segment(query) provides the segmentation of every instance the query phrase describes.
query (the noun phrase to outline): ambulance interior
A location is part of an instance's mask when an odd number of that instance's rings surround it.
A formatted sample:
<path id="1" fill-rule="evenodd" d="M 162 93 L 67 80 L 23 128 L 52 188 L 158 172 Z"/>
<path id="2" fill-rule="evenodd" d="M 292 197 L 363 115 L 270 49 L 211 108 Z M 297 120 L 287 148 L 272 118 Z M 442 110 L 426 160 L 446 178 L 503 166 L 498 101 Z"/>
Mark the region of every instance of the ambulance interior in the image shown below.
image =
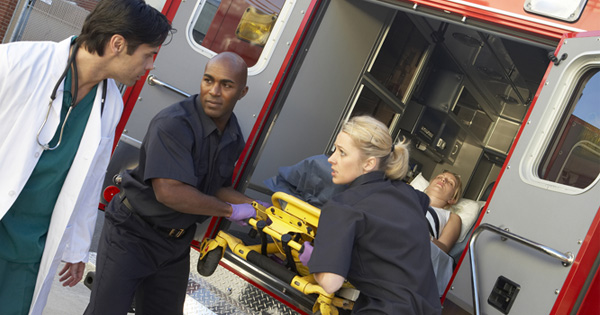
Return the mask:
<path id="1" fill-rule="evenodd" d="M 469 236 L 490 192 L 548 66 L 550 53 L 554 51 L 556 43 L 545 39 L 526 39 L 418 15 L 397 11 L 366 60 L 361 60 L 364 70 L 343 109 L 334 132 L 328 135 L 329 141 L 321 152 L 309 150 L 304 154 L 296 155 L 297 162 L 314 154 L 330 154 L 337 133 L 342 123 L 354 115 L 372 115 L 389 126 L 393 138 L 399 140 L 404 137 L 410 140 L 411 169 L 405 180 L 422 190 L 431 178 L 446 169 L 460 175 L 463 182 L 462 200 L 454 208 L 463 220 L 461 235 L 449 255 L 455 268 L 468 244 Z M 247 176 L 246 194 L 268 201 L 274 191 L 264 186 L 265 178 L 278 175 L 275 167 L 288 166 L 275 159 L 265 163 L 269 139 L 264 139 L 262 158 L 255 162 L 254 173 Z M 294 296 L 294 290 L 263 273 L 259 281 L 286 293 L 283 298 L 294 300 L 293 304 L 304 303 L 309 310 L 313 301 L 311 297 Z M 250 270 L 245 261 L 226 255 L 239 268 Z M 244 230 L 232 225 L 229 231 Z M 269 164 L 268 172 L 260 165 Z M 302 132 L 297 139 L 302 141 Z"/>

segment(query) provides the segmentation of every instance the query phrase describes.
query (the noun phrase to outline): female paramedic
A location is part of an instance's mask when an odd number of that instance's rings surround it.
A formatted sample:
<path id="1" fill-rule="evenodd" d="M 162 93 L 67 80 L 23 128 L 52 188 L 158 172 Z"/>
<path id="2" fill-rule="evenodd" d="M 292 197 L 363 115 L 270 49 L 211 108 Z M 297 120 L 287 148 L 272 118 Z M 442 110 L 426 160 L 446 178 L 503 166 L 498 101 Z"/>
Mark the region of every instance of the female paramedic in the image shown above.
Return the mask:
<path id="1" fill-rule="evenodd" d="M 361 292 L 353 308 L 353 314 L 441 314 L 441 308 L 436 282 L 430 258 L 430 246 L 428 228 L 423 209 L 429 205 L 429 200 L 425 194 L 418 192 L 401 180 L 408 170 L 408 152 L 405 142 L 394 144 L 385 125 L 372 117 L 360 116 L 351 119 L 342 128 L 335 141 L 335 151 L 328 160 L 332 166 L 333 183 L 338 184 L 347 184 L 349 188 L 330 199 L 323 207 L 313 249 L 308 242 L 301 258 L 320 285 L 329 293 L 337 291 L 346 279 Z"/>

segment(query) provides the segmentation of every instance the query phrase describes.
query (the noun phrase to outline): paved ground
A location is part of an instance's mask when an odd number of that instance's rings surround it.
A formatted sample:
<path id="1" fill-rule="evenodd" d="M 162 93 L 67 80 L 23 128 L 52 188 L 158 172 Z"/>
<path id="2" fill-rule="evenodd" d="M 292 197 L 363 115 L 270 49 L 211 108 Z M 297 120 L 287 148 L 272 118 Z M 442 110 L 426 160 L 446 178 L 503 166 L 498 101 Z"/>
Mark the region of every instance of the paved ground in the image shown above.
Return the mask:
<path id="1" fill-rule="evenodd" d="M 90 290 L 81 282 L 73 287 L 63 287 L 58 280 L 56 276 L 49 296 L 47 305 L 43 313 L 45 315 L 82 315 L 89 301 Z M 84 275 L 87 274 L 88 270 L 96 270 L 93 264 L 88 263 Z M 62 263 L 59 269 L 62 269 Z"/>
<path id="2" fill-rule="evenodd" d="M 89 301 L 90 291 L 82 282 L 73 287 L 63 287 L 58 280 L 59 277 L 55 277 L 45 310 L 42 315 L 82 315 Z M 188 294 L 184 307 L 184 314 L 191 315 L 214 315 L 215 313 L 199 303 L 193 296 Z M 90 253 L 90 261 L 86 266 L 84 276 L 91 270 L 95 270 L 95 252 Z M 63 263 L 58 269 L 62 269 Z"/>
<path id="3" fill-rule="evenodd" d="M 83 284 L 83 281 L 73 287 L 63 287 L 58 280 L 59 276 L 55 276 L 52 288 L 49 295 L 48 302 L 44 310 L 43 315 L 82 315 L 89 301 L 90 290 Z M 90 262 L 86 265 L 86 269 L 84 272 L 84 277 L 91 270 L 95 270 L 95 266 L 97 246 L 99 237 L 104 220 L 104 212 L 99 210 L 95 233 L 92 241 L 90 257 Z M 61 264 L 57 270 L 61 270 L 65 264 Z"/>
<path id="4" fill-rule="evenodd" d="M 82 315 L 88 304 L 91 290 L 83 284 L 83 280 L 73 287 L 65 287 L 58 281 L 59 277 L 55 276 L 54 280 L 43 315 Z M 96 254 L 98 242 L 104 220 L 104 212 L 99 211 L 95 232 L 90 251 L 90 259 L 86 266 L 84 273 L 84 279 L 88 272 L 95 270 Z M 188 289 L 188 295 L 184 307 L 184 314 L 191 315 L 214 315 L 215 313 L 197 301 L 193 291 Z M 196 262 L 198 253 L 193 250 L 191 262 Z M 61 264 L 56 270 L 61 270 L 65 264 Z M 191 274 L 190 277 L 198 277 L 200 276 L 196 274 Z"/>
<path id="5" fill-rule="evenodd" d="M 219 265 L 212 277 L 201 277 L 196 270 L 199 253 L 193 249 L 191 253 L 190 266 L 190 276 L 184 308 L 184 315 L 228 315 L 232 314 L 239 315 L 252 315 L 256 314 L 267 315 L 288 315 L 296 313 L 238 276 Z M 43 315 L 82 315 L 88 304 L 91 291 L 82 282 L 71 288 L 65 287 L 58 281 L 59 277 L 55 276 L 52 288 Z M 104 220 L 104 212 L 99 212 L 97 225 L 91 247 L 90 260 L 86 267 L 84 276 L 90 271 L 95 269 L 96 256 L 98 240 Z M 61 270 L 64 265 L 62 263 L 57 270 Z"/>

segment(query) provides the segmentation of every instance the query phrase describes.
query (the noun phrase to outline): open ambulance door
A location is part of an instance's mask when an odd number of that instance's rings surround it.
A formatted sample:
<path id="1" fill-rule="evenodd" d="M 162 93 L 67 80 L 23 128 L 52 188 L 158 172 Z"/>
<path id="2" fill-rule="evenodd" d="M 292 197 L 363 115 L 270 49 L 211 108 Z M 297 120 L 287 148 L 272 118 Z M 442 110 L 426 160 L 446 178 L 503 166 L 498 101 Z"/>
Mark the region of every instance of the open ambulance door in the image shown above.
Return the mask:
<path id="1" fill-rule="evenodd" d="M 274 103 L 287 77 L 293 75 L 290 69 L 299 56 L 312 22 L 318 18 L 321 0 L 165 0 L 161 11 L 168 17 L 176 31 L 161 48 L 155 60 L 155 68 L 124 93 L 125 109 L 121 127 L 122 133 L 107 170 L 101 203 L 101 208 L 117 195 L 121 189 L 118 174 L 137 166 L 140 148 L 151 119 L 164 108 L 199 92 L 205 66 L 210 58 L 223 51 L 234 51 L 245 60 L 249 68 L 247 84 L 249 91 L 236 105 L 234 111 L 246 141 L 246 146 L 237 163 L 234 173 L 234 187 L 241 181 L 239 177 L 255 150 L 256 143 L 263 132 Z M 224 266 L 216 271 L 220 275 L 212 277 L 209 284 L 195 277 L 190 283 L 204 283 L 201 290 L 192 290 L 187 294 L 194 297 L 187 300 L 189 305 L 196 306 L 210 305 L 220 298 L 229 301 L 219 310 L 233 314 L 240 313 L 237 303 L 230 301 L 231 297 L 205 293 L 217 288 L 223 292 L 240 292 L 240 300 L 244 300 L 244 306 L 254 310 L 260 309 L 281 310 L 281 314 L 290 314 L 300 311 L 308 312 L 313 303 L 304 296 L 295 298 L 308 306 L 285 305 L 281 300 L 294 298 L 294 293 L 278 292 L 270 296 L 252 273 L 236 269 L 237 275 L 228 271 L 237 268 Z M 192 247 L 197 248 L 203 238 L 213 238 L 221 227 L 221 218 L 213 217 L 198 226 Z M 157 2 L 162 0 L 147 0 Z"/>
<path id="2" fill-rule="evenodd" d="M 248 64 L 248 94 L 238 102 L 234 111 L 247 142 L 247 146 L 237 168 L 244 165 L 244 156 L 252 153 L 255 139 L 261 132 L 269 113 L 272 99 L 279 85 L 289 73 L 288 68 L 295 58 L 309 24 L 314 17 L 319 0 L 288 1 L 284 0 L 202 0 L 192 1 L 170 0 L 149 0 L 150 3 L 159 2 L 154 6 L 163 12 L 171 22 L 174 32 L 161 47 L 154 64 L 155 68 L 124 92 L 125 108 L 121 122 L 117 128 L 120 139 L 116 139 L 114 154 L 108 169 L 100 205 L 102 210 L 119 191 L 117 173 L 136 167 L 140 146 L 152 118 L 162 109 L 199 92 L 205 66 L 209 59 L 223 51 L 237 52 Z"/>
<path id="3" fill-rule="evenodd" d="M 594 32 L 565 35 L 555 53 L 555 61 L 551 62 L 507 159 L 470 242 L 469 251 L 462 263 L 447 295 L 450 300 L 466 309 L 472 309 L 477 314 L 585 314 L 593 309 L 597 311 L 600 282 L 598 270 L 600 242 L 600 175 L 600 36 L 600 32 Z"/>

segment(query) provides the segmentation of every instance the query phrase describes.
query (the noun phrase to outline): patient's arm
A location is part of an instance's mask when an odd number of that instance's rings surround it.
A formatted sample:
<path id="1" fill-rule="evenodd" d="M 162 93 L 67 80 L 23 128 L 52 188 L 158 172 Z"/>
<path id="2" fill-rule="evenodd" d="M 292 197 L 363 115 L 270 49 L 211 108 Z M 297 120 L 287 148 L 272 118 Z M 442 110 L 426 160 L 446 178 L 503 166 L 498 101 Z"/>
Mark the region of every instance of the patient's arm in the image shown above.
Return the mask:
<path id="1" fill-rule="evenodd" d="M 451 213 L 448 221 L 446 225 L 442 231 L 438 239 L 432 239 L 432 242 L 438 246 L 442 250 L 446 253 L 448 253 L 454 245 L 460 235 L 461 229 L 461 217 L 454 213 Z"/>
<path id="2" fill-rule="evenodd" d="M 326 272 L 314 273 L 315 279 L 327 293 L 331 294 L 335 292 L 340 289 L 344 282 L 345 278 L 339 275 L 332 273 Z"/>

